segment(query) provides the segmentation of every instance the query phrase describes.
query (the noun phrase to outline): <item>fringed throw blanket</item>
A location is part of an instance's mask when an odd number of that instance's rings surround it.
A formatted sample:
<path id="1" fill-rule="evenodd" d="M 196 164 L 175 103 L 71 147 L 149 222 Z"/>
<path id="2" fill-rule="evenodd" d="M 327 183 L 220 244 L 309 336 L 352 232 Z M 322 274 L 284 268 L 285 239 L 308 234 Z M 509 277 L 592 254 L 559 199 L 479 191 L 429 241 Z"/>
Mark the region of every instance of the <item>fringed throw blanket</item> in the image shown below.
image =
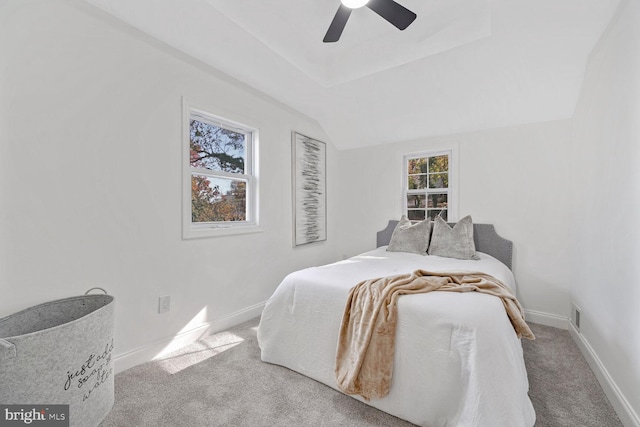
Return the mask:
<path id="1" fill-rule="evenodd" d="M 417 270 L 412 273 L 363 281 L 350 290 L 340 329 L 335 368 L 336 378 L 339 388 L 347 394 L 359 394 L 367 400 L 386 396 L 390 389 L 394 355 L 397 312 L 397 300 L 400 295 L 438 291 L 469 292 L 473 291 L 493 295 L 500 298 L 518 337 L 535 338 L 525 321 L 522 307 L 506 286 L 492 276 L 482 273 L 434 273 L 421 270 Z"/>

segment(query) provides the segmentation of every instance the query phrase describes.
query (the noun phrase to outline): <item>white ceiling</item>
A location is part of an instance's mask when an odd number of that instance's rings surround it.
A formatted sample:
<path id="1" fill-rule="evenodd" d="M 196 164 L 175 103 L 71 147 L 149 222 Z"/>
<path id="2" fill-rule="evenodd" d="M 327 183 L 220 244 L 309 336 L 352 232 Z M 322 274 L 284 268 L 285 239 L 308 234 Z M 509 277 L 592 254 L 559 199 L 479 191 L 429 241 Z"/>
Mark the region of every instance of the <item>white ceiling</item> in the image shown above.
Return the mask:
<path id="1" fill-rule="evenodd" d="M 335 145 L 340 149 L 417 139 L 432 136 L 566 118 L 573 115 L 588 57 L 615 12 L 620 0 L 397 0 L 419 16 L 405 31 L 400 31 L 366 7 L 353 11 L 340 40 L 326 45 L 322 39 L 339 5 L 339 0 L 85 0 L 162 41 L 242 81 L 317 120 Z"/>

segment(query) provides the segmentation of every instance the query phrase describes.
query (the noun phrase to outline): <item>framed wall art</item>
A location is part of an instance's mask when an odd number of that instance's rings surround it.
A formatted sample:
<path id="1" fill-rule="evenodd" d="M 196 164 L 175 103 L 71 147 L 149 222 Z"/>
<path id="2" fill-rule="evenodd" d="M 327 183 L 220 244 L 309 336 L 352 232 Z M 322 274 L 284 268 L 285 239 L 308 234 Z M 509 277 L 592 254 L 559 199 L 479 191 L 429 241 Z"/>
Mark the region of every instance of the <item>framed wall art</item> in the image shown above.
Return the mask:
<path id="1" fill-rule="evenodd" d="M 294 246 L 326 240 L 327 231 L 326 210 L 326 143 L 292 131 L 293 208 L 294 212 Z"/>

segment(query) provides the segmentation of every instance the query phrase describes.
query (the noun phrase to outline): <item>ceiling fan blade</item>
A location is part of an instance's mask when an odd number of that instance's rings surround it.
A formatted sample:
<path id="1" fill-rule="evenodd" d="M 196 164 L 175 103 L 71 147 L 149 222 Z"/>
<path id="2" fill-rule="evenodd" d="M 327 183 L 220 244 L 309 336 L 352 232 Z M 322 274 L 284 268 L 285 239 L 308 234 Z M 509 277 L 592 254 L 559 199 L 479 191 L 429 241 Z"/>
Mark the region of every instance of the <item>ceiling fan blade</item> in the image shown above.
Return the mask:
<path id="1" fill-rule="evenodd" d="M 403 6 L 397 3 L 393 0 L 371 0 L 365 5 L 375 12 L 390 23 L 397 27 L 398 29 L 403 30 L 406 28 L 416 19 L 417 15 Z"/>
<path id="2" fill-rule="evenodd" d="M 331 42 L 335 42 L 339 40 L 342 33 L 346 24 L 351 13 L 352 9 L 341 4 L 337 11 L 335 15 L 323 40 L 324 43 Z"/>

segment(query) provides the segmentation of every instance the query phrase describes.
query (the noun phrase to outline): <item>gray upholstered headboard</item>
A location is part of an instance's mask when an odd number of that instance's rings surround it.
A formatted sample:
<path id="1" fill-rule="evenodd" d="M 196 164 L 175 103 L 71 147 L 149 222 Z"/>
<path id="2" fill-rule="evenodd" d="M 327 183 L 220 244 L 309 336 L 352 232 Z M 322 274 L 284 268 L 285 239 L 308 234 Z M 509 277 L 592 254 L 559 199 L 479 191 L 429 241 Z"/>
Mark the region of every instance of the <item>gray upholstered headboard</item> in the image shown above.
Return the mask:
<path id="1" fill-rule="evenodd" d="M 492 224 L 474 224 L 474 242 L 476 250 L 491 255 L 512 269 L 512 264 L 513 242 L 503 238 L 497 234 Z M 377 232 L 377 247 L 388 245 L 394 230 L 398 222 L 397 220 L 390 220 L 387 226 L 384 230 Z"/>

